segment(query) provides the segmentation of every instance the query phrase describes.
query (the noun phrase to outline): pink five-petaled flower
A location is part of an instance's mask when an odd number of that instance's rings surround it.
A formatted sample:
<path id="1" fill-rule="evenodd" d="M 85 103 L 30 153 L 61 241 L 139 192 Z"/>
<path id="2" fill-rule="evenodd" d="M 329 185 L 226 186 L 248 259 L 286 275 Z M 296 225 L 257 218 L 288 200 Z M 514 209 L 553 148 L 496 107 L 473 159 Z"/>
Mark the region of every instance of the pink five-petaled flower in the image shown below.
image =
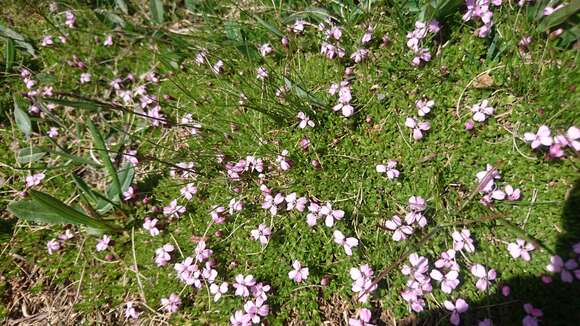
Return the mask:
<path id="1" fill-rule="evenodd" d="M 398 178 L 401 172 L 396 169 L 397 163 L 397 161 L 391 160 L 389 160 L 386 165 L 382 164 L 380 164 L 376 165 L 376 170 L 378 173 L 382 173 L 386 175 L 388 179 L 392 180 Z"/>
<path id="2" fill-rule="evenodd" d="M 258 228 L 251 231 L 251 235 L 255 240 L 259 240 L 259 241 L 262 245 L 266 245 L 268 242 L 272 232 L 270 228 L 263 224 L 259 224 Z"/>
<path id="3" fill-rule="evenodd" d="M 488 100 L 484 100 L 476 104 L 471 107 L 471 111 L 474 113 L 472 119 L 475 121 L 479 122 L 483 122 L 490 116 L 494 113 L 494 108 L 490 106 L 489 105 Z"/>
<path id="4" fill-rule="evenodd" d="M 181 305 L 181 300 L 179 296 L 175 293 L 171 293 L 168 298 L 162 298 L 161 301 L 161 305 L 163 310 L 170 313 L 175 313 Z"/>
<path id="5" fill-rule="evenodd" d="M 178 218 L 184 213 L 185 213 L 186 209 L 185 207 L 177 204 L 177 200 L 175 199 L 171 201 L 169 205 L 163 208 L 163 213 L 165 216 Z"/>
<path id="6" fill-rule="evenodd" d="M 257 70 L 257 79 L 261 80 L 265 80 L 268 76 L 268 71 L 263 67 L 259 67 Z"/>
<path id="7" fill-rule="evenodd" d="M 296 193 L 294 192 L 286 196 L 285 200 L 287 204 L 287 211 L 289 211 L 295 209 L 300 212 L 302 212 L 305 210 L 308 199 L 305 197 L 300 197 L 298 198 Z"/>
<path id="8" fill-rule="evenodd" d="M 444 301 L 444 305 L 446 309 L 452 312 L 450 318 L 450 323 L 454 325 L 459 325 L 460 323 L 460 314 L 465 312 L 468 310 L 469 306 L 465 300 L 460 298 L 454 302 L 448 301 L 449 300 Z"/>
<path id="9" fill-rule="evenodd" d="M 405 126 L 411 129 L 412 129 L 412 133 L 413 137 L 415 140 L 419 140 L 423 138 L 424 137 L 423 133 L 431 128 L 429 122 L 418 122 L 414 119 L 410 117 L 407 117 L 405 121 Z"/>
<path id="10" fill-rule="evenodd" d="M 57 137 L 59 134 L 58 130 L 60 130 L 56 127 L 51 127 L 47 133 L 48 137 L 53 138 Z"/>
<path id="11" fill-rule="evenodd" d="M 221 206 L 215 206 L 215 204 L 210 212 L 210 215 L 214 223 L 218 224 L 222 224 L 226 222 L 226 217 L 225 213 L 226 211 L 225 207 Z"/>
<path id="12" fill-rule="evenodd" d="M 45 177 L 45 174 L 43 173 L 39 173 L 32 175 L 25 178 L 26 183 L 26 187 L 30 188 L 31 187 L 39 185 Z"/>
<path id="13" fill-rule="evenodd" d="M 394 232 L 391 238 L 395 241 L 399 241 L 407 239 L 407 236 L 413 234 L 413 229 L 411 226 L 403 224 L 400 217 L 398 215 L 394 215 L 390 220 L 385 221 L 384 226 L 388 229 Z"/>
<path id="14" fill-rule="evenodd" d="M 531 258 L 529 252 L 530 251 L 534 250 L 535 248 L 533 244 L 522 239 L 516 239 L 515 243 L 509 243 L 507 247 L 507 248 L 510 254 L 513 258 L 517 258 L 519 257 L 523 259 L 525 261 L 530 261 Z"/>
<path id="15" fill-rule="evenodd" d="M 356 63 L 359 63 L 363 61 L 367 58 L 369 54 L 369 50 L 362 48 L 360 49 L 359 49 L 354 52 L 353 53 L 350 58 Z"/>
<path id="16" fill-rule="evenodd" d="M 261 298 L 256 298 L 255 301 L 249 301 L 244 304 L 244 309 L 247 315 L 254 324 L 260 323 L 261 317 L 266 317 L 269 313 L 269 306 L 264 304 L 265 300 Z"/>
<path id="17" fill-rule="evenodd" d="M 547 146 L 551 146 L 553 142 L 553 138 L 551 136 L 551 131 L 549 127 L 542 125 L 535 134 L 530 132 L 524 133 L 524 137 L 525 141 L 531 143 L 531 148 L 534 149 L 538 148 L 541 145 Z"/>
<path id="18" fill-rule="evenodd" d="M 288 277 L 295 282 L 298 283 L 303 282 L 301 281 L 306 280 L 309 274 L 309 270 L 308 267 L 302 267 L 301 263 L 297 260 L 295 260 L 292 265 L 293 269 L 288 273 Z"/>
<path id="19" fill-rule="evenodd" d="M 218 284 L 214 283 L 210 285 L 210 293 L 214 295 L 214 302 L 216 302 L 220 299 L 223 294 L 227 293 L 229 285 L 227 282 L 224 282 L 220 285 L 216 285 Z"/>
<path id="20" fill-rule="evenodd" d="M 424 99 L 417 100 L 415 103 L 418 110 L 417 114 L 420 116 L 424 116 L 428 114 L 431 110 L 435 104 L 434 101 L 429 99 L 423 98 Z"/>
<path id="21" fill-rule="evenodd" d="M 493 268 L 486 272 L 486 268 L 480 264 L 474 264 L 470 269 L 471 273 L 477 278 L 476 286 L 479 290 L 484 291 L 488 288 L 492 281 L 496 279 L 496 272 Z"/>
<path id="22" fill-rule="evenodd" d="M 132 301 L 126 303 L 125 314 L 125 318 L 127 319 L 131 318 L 132 319 L 137 319 L 141 313 L 142 312 L 137 312 L 136 308 L 134 306 L 134 302 L 130 302 Z"/>
<path id="23" fill-rule="evenodd" d="M 457 263 L 455 259 L 456 252 L 454 249 L 450 249 L 441 254 L 441 258 L 434 262 L 435 267 L 441 269 L 441 268 L 459 271 L 460 268 L 458 263 Z"/>
<path id="24" fill-rule="evenodd" d="M 192 196 L 197 193 L 198 189 L 191 183 L 188 184 L 180 190 L 181 195 L 188 200 L 190 200 L 194 197 Z"/>
<path id="25" fill-rule="evenodd" d="M 457 251 L 464 250 L 468 252 L 474 252 L 475 248 L 469 230 L 464 228 L 461 232 L 455 231 L 452 233 L 453 243 L 453 249 Z"/>
<path id="26" fill-rule="evenodd" d="M 240 212 L 243 208 L 243 203 L 241 199 L 232 198 L 229 202 L 228 204 L 229 210 L 229 214 L 232 215 L 236 212 Z"/>
<path id="27" fill-rule="evenodd" d="M 516 201 L 520 199 L 521 197 L 521 190 L 519 189 L 515 189 L 510 185 L 506 185 L 504 189 L 504 192 L 508 201 Z"/>
<path id="28" fill-rule="evenodd" d="M 155 260 L 156 264 L 160 267 L 166 265 L 171 259 L 170 252 L 173 252 L 174 248 L 173 245 L 169 244 L 165 244 L 163 247 L 156 249 L 155 253 L 156 255 Z"/>
<path id="29" fill-rule="evenodd" d="M 402 274 L 405 275 L 411 276 L 416 279 L 424 279 L 427 277 L 423 274 L 426 274 L 429 268 L 428 264 L 428 260 L 425 256 L 420 256 L 416 253 L 409 254 L 409 261 L 411 264 L 411 266 L 404 264 L 401 270 Z"/>
<path id="30" fill-rule="evenodd" d="M 315 125 L 314 121 L 311 120 L 305 113 L 301 111 L 301 112 L 298 113 L 297 118 L 300 119 L 299 128 L 303 129 L 307 127 L 309 127 L 313 128 Z"/>
<path id="31" fill-rule="evenodd" d="M 374 326 L 370 322 L 372 315 L 370 310 L 365 308 L 361 308 L 358 312 L 358 319 L 356 318 L 349 318 L 348 326 Z"/>
<path id="32" fill-rule="evenodd" d="M 459 284 L 458 276 L 458 272 L 454 270 L 450 271 L 443 275 L 438 269 L 433 269 L 430 274 L 431 278 L 441 282 L 441 290 L 445 293 L 450 294 Z"/>
<path id="33" fill-rule="evenodd" d="M 547 270 L 554 273 L 560 273 L 561 280 L 566 283 L 570 283 L 573 281 L 574 277 L 572 273 L 578 266 L 578 263 L 573 259 L 568 259 L 565 263 L 560 256 L 556 255 L 557 256 L 551 256 L 550 263 L 546 267 Z M 575 276 L 580 276 L 577 272 Z"/>
<path id="34" fill-rule="evenodd" d="M 358 246 L 358 241 L 355 237 L 350 237 L 346 238 L 342 232 L 338 230 L 335 230 L 333 234 L 334 242 L 338 244 L 343 246 L 346 254 L 349 256 L 353 255 L 352 254 L 352 248 Z"/>
<path id="35" fill-rule="evenodd" d="M 55 239 L 53 239 L 47 242 L 47 247 L 49 255 L 51 255 L 55 252 L 59 250 L 60 250 L 61 247 L 59 242 Z"/>
<path id="36" fill-rule="evenodd" d="M 527 315 L 523 318 L 522 323 L 523 326 L 535 326 L 539 325 L 539 323 L 538 318 L 543 316 L 543 312 L 539 308 L 535 308 L 532 304 L 528 303 L 527 303 L 523 305 L 523 307 Z"/>
<path id="37" fill-rule="evenodd" d="M 96 250 L 99 251 L 103 251 L 107 249 L 111 240 L 110 236 L 107 235 L 103 235 L 103 239 L 99 240 L 96 246 Z"/>
<path id="38" fill-rule="evenodd" d="M 320 207 L 319 214 L 319 215 L 324 216 L 325 216 L 325 225 L 328 227 L 332 227 L 334 224 L 335 220 L 340 220 L 344 217 L 345 213 L 343 210 L 333 210 L 331 205 L 330 203 L 326 203 L 325 205 Z"/>
<path id="39" fill-rule="evenodd" d="M 256 283 L 255 279 L 254 279 L 253 275 L 247 275 L 245 276 L 241 274 L 239 274 L 235 276 L 235 282 L 232 286 L 236 289 L 235 294 L 237 296 L 245 297 L 249 296 L 250 293 L 248 287 L 253 287 Z"/>
<path id="40" fill-rule="evenodd" d="M 233 315 L 230 316 L 230 324 L 233 326 L 248 326 L 252 324 L 251 321 L 251 317 L 249 314 L 245 314 L 242 310 L 236 310 Z"/>
<path id="41" fill-rule="evenodd" d="M 289 153 L 288 150 L 283 150 L 280 155 L 277 156 L 276 161 L 279 165 L 281 170 L 286 171 L 287 171 L 291 168 L 292 162 L 287 157 Z"/>
<path id="42" fill-rule="evenodd" d="M 159 235 L 160 231 L 159 230 L 156 226 L 158 219 L 156 218 L 150 219 L 152 218 L 146 217 L 145 218 L 143 228 L 146 230 L 148 230 L 151 236 L 155 236 Z"/>

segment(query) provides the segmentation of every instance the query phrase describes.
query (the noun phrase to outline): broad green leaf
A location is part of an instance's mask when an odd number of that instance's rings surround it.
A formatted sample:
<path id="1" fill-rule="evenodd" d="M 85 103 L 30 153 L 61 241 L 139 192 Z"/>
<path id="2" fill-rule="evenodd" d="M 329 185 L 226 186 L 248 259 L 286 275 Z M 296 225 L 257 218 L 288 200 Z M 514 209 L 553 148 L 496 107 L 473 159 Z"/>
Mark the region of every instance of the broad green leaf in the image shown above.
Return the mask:
<path id="1" fill-rule="evenodd" d="M 163 4 L 161 0 L 150 0 L 150 11 L 153 22 L 160 24 L 164 22 L 164 9 Z"/>
<path id="2" fill-rule="evenodd" d="M 23 132 L 26 137 L 30 136 L 32 132 L 32 128 L 31 121 L 27 113 L 22 109 L 21 104 L 20 98 L 16 96 L 13 96 L 14 106 L 14 115 L 16 124 L 19 129 Z"/>
<path id="3" fill-rule="evenodd" d="M 112 184 L 108 188 L 106 192 L 106 197 L 100 195 L 97 201 L 96 205 L 96 209 L 99 214 L 104 214 L 113 208 L 114 204 L 119 202 L 120 196 L 121 198 L 123 192 L 127 191 L 129 187 L 132 183 L 134 176 L 134 168 L 132 164 L 127 164 L 127 165 L 118 170 L 118 178 L 121 183 L 121 191 L 119 192 L 116 191 Z"/>
<path id="4" fill-rule="evenodd" d="M 35 50 L 31 43 L 26 40 L 25 37 L 9 28 L 1 24 L 0 25 L 0 36 L 4 37 L 8 39 L 12 39 L 19 47 L 26 49 L 27 52 L 33 56 L 35 56 L 36 55 Z"/>
<path id="5" fill-rule="evenodd" d="M 93 205 L 95 205 L 97 201 L 97 197 L 94 192 L 86 182 L 81 178 L 72 172 L 71 175 L 75 184 L 80 191 L 81 191 L 81 195 L 84 196 L 87 201 Z"/>
<path id="6" fill-rule="evenodd" d="M 20 163 L 21 164 L 25 164 L 33 162 L 38 160 L 47 154 L 48 150 L 47 148 L 43 147 L 26 147 L 28 148 L 23 148 L 19 150 L 16 154 L 16 162 Z"/>
<path id="7" fill-rule="evenodd" d="M 575 15 L 580 11 L 580 1 L 572 1 L 568 4 L 567 4 L 562 8 L 556 11 L 548 16 L 544 16 L 542 19 L 540 26 L 539 25 L 540 30 L 545 30 L 554 27 L 563 23 L 570 18 Z"/>
<path id="8" fill-rule="evenodd" d="M 33 190 L 30 190 L 31 199 L 13 202 L 8 205 L 8 210 L 13 214 L 19 218 L 38 223 L 53 224 L 68 224 L 83 225 L 90 228 L 106 231 L 114 231 L 116 228 L 102 221 L 96 220 L 84 214 L 65 204 L 61 201 L 45 193 Z"/>
<path id="9" fill-rule="evenodd" d="M 110 158 L 109 153 L 102 136 L 94 124 L 91 120 L 87 119 L 87 122 L 95 143 L 95 147 L 99 152 L 99 154 L 107 172 L 112 179 L 112 186 L 115 192 L 120 196 L 121 192 L 121 185 L 116 171 Z"/>

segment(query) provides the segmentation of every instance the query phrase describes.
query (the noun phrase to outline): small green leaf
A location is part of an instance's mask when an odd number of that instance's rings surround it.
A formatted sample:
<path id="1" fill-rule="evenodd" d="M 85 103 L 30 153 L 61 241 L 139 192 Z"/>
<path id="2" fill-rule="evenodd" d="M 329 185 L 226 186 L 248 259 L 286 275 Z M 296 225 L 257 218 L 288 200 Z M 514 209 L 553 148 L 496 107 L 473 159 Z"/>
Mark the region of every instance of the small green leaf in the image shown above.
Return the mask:
<path id="1" fill-rule="evenodd" d="M 150 0 L 150 10 L 152 19 L 154 23 L 160 24 L 164 22 L 164 9 L 163 4 L 161 0 Z"/>
<path id="2" fill-rule="evenodd" d="M 16 162 L 22 164 L 27 164 L 38 160 L 47 154 L 48 150 L 47 148 L 43 147 L 26 147 L 28 148 L 23 148 L 19 150 L 16 154 Z"/>
<path id="3" fill-rule="evenodd" d="M 14 40 L 10 39 L 6 39 L 5 58 L 5 71 L 8 72 L 11 70 L 14 63 L 16 53 L 15 48 L 15 44 Z"/>
<path id="4" fill-rule="evenodd" d="M 26 49 L 28 53 L 32 55 L 33 56 L 35 56 L 35 50 L 31 43 L 26 40 L 25 37 L 9 28 L 1 24 L 0 25 L 0 36 L 4 37 L 8 39 L 14 40 L 15 44 L 22 48 Z"/>
<path id="5" fill-rule="evenodd" d="M 119 202 L 119 200 L 123 192 L 127 191 L 133 180 L 134 176 L 134 168 L 132 164 L 127 164 L 127 165 L 118 170 L 118 178 L 121 183 L 121 191 L 117 192 L 113 184 L 109 185 L 109 186 L 106 192 L 106 197 L 99 194 L 99 198 L 96 204 L 96 209 L 99 214 L 104 214 L 113 208 L 114 204 Z"/>
<path id="6" fill-rule="evenodd" d="M 22 110 L 20 98 L 16 96 L 13 96 L 14 106 L 14 115 L 16 124 L 19 129 L 23 132 L 26 137 L 30 136 L 32 132 L 32 127 L 30 118 L 26 112 Z"/>
<path id="7" fill-rule="evenodd" d="M 284 36 L 285 35 L 281 32 L 275 27 L 269 23 L 265 21 L 256 15 L 252 14 L 250 15 L 259 23 L 267 29 L 272 33 L 280 38 Z"/>
<path id="8" fill-rule="evenodd" d="M 106 231 L 114 231 L 116 228 L 104 222 L 92 218 L 76 210 L 57 199 L 45 193 L 33 190 L 30 190 L 31 199 L 13 202 L 8 205 L 8 210 L 13 214 L 19 218 L 38 223 L 53 224 L 68 224 L 83 225 L 90 228 Z"/>
<path id="9" fill-rule="evenodd" d="M 95 147 L 99 152 L 99 154 L 109 175 L 112 179 L 112 187 L 114 188 L 114 192 L 118 194 L 118 198 L 121 193 L 121 185 L 115 168 L 110 158 L 109 153 L 102 136 L 94 124 L 91 120 L 87 120 L 87 122 L 95 143 Z"/>

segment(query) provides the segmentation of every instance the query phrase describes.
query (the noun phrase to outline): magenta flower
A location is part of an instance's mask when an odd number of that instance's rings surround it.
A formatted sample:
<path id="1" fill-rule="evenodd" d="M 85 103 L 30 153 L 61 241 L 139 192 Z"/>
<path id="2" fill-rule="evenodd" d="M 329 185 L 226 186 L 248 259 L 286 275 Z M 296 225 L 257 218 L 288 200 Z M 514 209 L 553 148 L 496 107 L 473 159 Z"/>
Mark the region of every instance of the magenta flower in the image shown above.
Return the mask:
<path id="1" fill-rule="evenodd" d="M 61 249 L 60 243 L 54 239 L 51 240 L 47 242 L 47 247 L 49 255 L 51 255 L 55 252 Z"/>
<path id="2" fill-rule="evenodd" d="M 418 122 L 414 119 L 410 117 L 407 117 L 405 121 L 405 126 L 411 129 L 412 129 L 412 133 L 413 137 L 415 140 L 419 140 L 423 138 L 424 137 L 423 133 L 429 130 L 430 126 L 429 122 Z"/>
<path id="3" fill-rule="evenodd" d="M 342 30 L 337 26 L 333 26 L 324 32 L 327 39 L 330 38 L 332 38 L 338 41 L 341 38 L 342 34 Z"/>
<path id="4" fill-rule="evenodd" d="M 522 325 L 525 326 L 538 326 L 539 324 L 539 318 L 543 316 L 543 312 L 539 308 L 535 308 L 532 304 L 528 303 L 527 303 L 523 305 L 524 310 L 527 314 L 522 321 Z"/>
<path id="5" fill-rule="evenodd" d="M 315 125 L 314 121 L 313 121 L 303 112 L 299 112 L 297 116 L 298 118 L 299 120 L 300 118 L 299 128 L 303 129 L 307 127 L 313 128 Z"/>
<path id="6" fill-rule="evenodd" d="M 509 243 L 507 248 L 510 254 L 513 258 L 517 258 L 521 257 L 524 261 L 530 261 L 531 258 L 529 252 L 535 249 L 534 245 L 531 243 L 521 239 L 516 239 L 516 243 Z"/>
<path id="7" fill-rule="evenodd" d="M 431 278 L 435 279 L 441 283 L 441 290 L 445 293 L 450 294 L 459 284 L 458 275 L 458 271 L 452 270 L 445 274 L 442 274 L 438 269 L 433 269 L 430 274 Z"/>
<path id="8" fill-rule="evenodd" d="M 371 324 L 370 321 L 372 317 L 371 311 L 370 310 L 365 308 L 361 308 L 358 312 L 358 319 L 356 318 L 349 318 L 348 326 L 374 326 L 374 324 Z"/>
<path id="9" fill-rule="evenodd" d="M 121 194 L 123 195 L 123 200 L 128 201 L 135 198 L 135 189 L 133 186 L 129 186 L 127 190 Z"/>
<path id="10" fill-rule="evenodd" d="M 542 125 L 535 134 L 528 132 L 524 133 L 524 137 L 525 141 L 531 143 L 531 148 L 534 149 L 538 148 L 540 145 L 549 146 L 553 144 L 553 139 L 551 136 L 551 131 L 548 126 Z"/>
<path id="11" fill-rule="evenodd" d="M 469 230 L 464 228 L 461 232 L 455 231 L 452 234 L 453 242 L 453 248 L 455 251 L 459 251 L 464 250 L 468 252 L 474 252 L 475 248 Z"/>
<path id="12" fill-rule="evenodd" d="M 214 295 L 214 302 L 216 302 L 220 299 L 222 295 L 228 292 L 228 286 L 229 286 L 227 282 L 223 282 L 222 284 L 218 286 L 216 283 L 211 284 L 210 287 L 210 293 Z"/>
<path id="13" fill-rule="evenodd" d="M 43 173 L 38 173 L 33 175 L 25 177 L 26 187 L 29 188 L 39 185 L 45 177 L 45 174 Z"/>
<path id="14" fill-rule="evenodd" d="M 426 203 L 425 199 L 420 196 L 411 196 L 408 201 L 409 207 L 410 210 L 414 212 L 420 212 L 425 210 L 426 208 Z"/>
<path id="15" fill-rule="evenodd" d="M 103 235 L 103 239 L 99 240 L 96 246 L 96 250 L 99 251 L 103 251 L 107 249 L 111 240 L 110 236 L 107 235 Z"/>
<path id="16" fill-rule="evenodd" d="M 299 34 L 303 33 L 304 29 L 304 25 L 305 25 L 308 23 L 302 20 L 298 20 L 292 25 L 291 29 L 293 33 Z"/>
<path id="17" fill-rule="evenodd" d="M 353 255 L 352 254 L 352 248 L 358 246 L 358 241 L 355 237 L 350 237 L 346 238 L 342 232 L 338 230 L 335 230 L 333 234 L 334 240 L 334 242 L 338 244 L 343 246 L 346 254 L 349 256 Z"/>
<path id="18" fill-rule="evenodd" d="M 154 218 L 152 219 L 148 217 L 146 217 L 144 221 L 143 228 L 149 232 L 151 236 L 156 236 L 160 234 L 160 232 L 156 225 L 158 221 L 158 219 Z"/>
<path id="19" fill-rule="evenodd" d="M 399 241 L 407 239 L 407 236 L 413 234 L 413 229 L 411 226 L 403 224 L 403 223 L 398 215 L 394 215 L 391 220 L 387 220 L 384 224 L 385 228 L 390 229 L 388 230 L 394 231 L 392 238 L 395 241 Z"/>
<path id="20" fill-rule="evenodd" d="M 266 299 L 267 301 L 267 297 L 266 293 L 269 292 L 271 288 L 270 285 L 266 285 L 261 282 L 256 284 L 251 288 L 253 298 L 260 298 L 265 301 Z"/>
<path id="21" fill-rule="evenodd" d="M 477 278 L 476 286 L 479 290 L 484 291 L 488 288 L 492 281 L 496 279 L 496 272 L 493 268 L 486 272 L 486 268 L 483 265 L 477 264 L 470 268 L 471 273 Z"/>
<path id="22" fill-rule="evenodd" d="M 199 278 L 201 274 L 198 266 L 194 262 L 193 257 L 185 257 L 187 258 L 183 261 L 174 265 L 174 268 L 177 274 L 178 279 L 188 285 L 193 285 L 197 288 L 201 288 L 201 282 Z"/>
<path id="23" fill-rule="evenodd" d="M 471 111 L 474 113 L 472 119 L 475 121 L 480 122 L 484 122 L 489 116 L 493 115 L 494 111 L 493 107 L 489 106 L 488 101 L 489 100 L 484 100 L 476 104 L 471 107 Z"/>
<path id="24" fill-rule="evenodd" d="M 289 272 L 288 274 L 289 278 L 293 280 L 294 282 L 299 283 L 303 281 L 304 280 L 306 280 L 309 274 L 309 269 L 306 267 L 303 268 L 298 260 L 295 260 L 292 265 L 294 269 Z"/>
<path id="25" fill-rule="evenodd" d="M 469 306 L 466 301 L 460 298 L 454 302 L 448 301 L 449 300 L 444 301 L 444 305 L 446 309 L 452 312 L 450 318 L 450 323 L 454 325 L 459 325 L 460 323 L 460 314 L 465 312 L 468 310 Z"/>
<path id="26" fill-rule="evenodd" d="M 183 214 L 185 213 L 186 209 L 185 207 L 177 204 L 177 200 L 175 199 L 171 201 L 169 205 L 163 208 L 163 214 L 168 217 L 171 217 L 178 218 Z"/>
<path id="27" fill-rule="evenodd" d="M 270 228 L 263 224 L 259 224 L 258 228 L 251 231 L 251 235 L 255 240 L 259 240 L 259 241 L 262 245 L 266 245 L 268 242 L 272 232 Z"/>
<path id="28" fill-rule="evenodd" d="M 388 179 L 392 180 L 398 178 L 400 175 L 400 171 L 396 170 L 397 162 L 398 161 L 390 160 L 389 160 L 386 165 L 380 164 L 376 165 L 376 170 L 378 173 L 382 173 L 386 175 Z"/>
<path id="29" fill-rule="evenodd" d="M 171 293 L 169 297 L 167 298 L 162 298 L 161 301 L 161 305 L 163 310 L 170 313 L 175 313 L 181 305 L 181 300 L 179 296 L 175 293 Z"/>
<path id="30" fill-rule="evenodd" d="M 126 304 L 125 313 L 124 312 L 126 320 L 127 319 L 138 319 L 138 318 L 141 313 L 139 311 L 138 313 L 136 309 L 134 306 L 134 302 L 127 302 Z"/>
<path id="31" fill-rule="evenodd" d="M 422 98 L 424 99 L 417 100 L 415 103 L 418 110 L 417 114 L 420 116 L 424 116 L 428 114 L 431 110 L 435 104 L 433 100 L 428 100 L 430 99 Z"/>
<path id="32" fill-rule="evenodd" d="M 256 283 L 255 279 L 254 279 L 253 275 L 249 275 L 243 276 L 242 274 L 238 274 L 235 278 L 235 282 L 232 286 L 236 289 L 235 294 L 237 296 L 247 297 L 250 293 L 248 287 L 253 287 Z"/>
<path id="33" fill-rule="evenodd" d="M 241 199 L 240 200 L 233 198 L 229 201 L 228 205 L 229 209 L 229 214 L 232 215 L 236 212 L 240 212 L 243 208 L 243 203 Z"/>
<path id="34" fill-rule="evenodd" d="M 188 183 L 186 186 L 180 189 L 180 192 L 183 197 L 188 200 L 191 200 L 198 190 L 192 183 Z"/>

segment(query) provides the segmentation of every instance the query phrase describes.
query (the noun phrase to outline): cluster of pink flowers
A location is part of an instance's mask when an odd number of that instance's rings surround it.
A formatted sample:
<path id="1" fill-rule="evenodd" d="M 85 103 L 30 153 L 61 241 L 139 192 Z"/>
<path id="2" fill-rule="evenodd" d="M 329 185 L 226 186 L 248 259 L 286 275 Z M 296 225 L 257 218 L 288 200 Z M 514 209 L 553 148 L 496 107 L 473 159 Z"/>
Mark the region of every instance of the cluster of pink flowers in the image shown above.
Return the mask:
<path id="1" fill-rule="evenodd" d="M 340 46 L 339 41 L 342 35 L 342 31 L 340 27 L 332 25 L 327 28 L 322 22 L 319 26 L 319 30 L 323 32 L 325 39 L 321 45 L 320 53 L 329 59 L 342 58 L 345 56 L 345 52 L 344 48 Z"/>
<path id="2" fill-rule="evenodd" d="M 431 279 L 428 274 L 429 266 L 427 257 L 420 256 L 416 253 L 412 253 L 409 257 L 410 265 L 404 264 L 401 270 L 402 274 L 409 277 L 406 283 L 406 289 L 401 292 L 401 296 L 409 305 L 411 309 L 416 312 L 420 312 L 424 310 L 425 304 L 424 296 L 432 291 Z"/>
<path id="3" fill-rule="evenodd" d="M 368 264 L 364 264 L 358 268 L 354 267 L 349 270 L 350 276 L 353 281 L 351 289 L 355 293 L 357 293 L 359 302 L 367 302 L 368 298 L 369 298 L 371 293 L 378 289 L 376 284 L 373 285 L 373 281 L 372 277 L 374 273 L 372 269 Z"/>
<path id="4" fill-rule="evenodd" d="M 396 169 L 397 165 L 397 161 L 393 160 L 388 160 L 387 164 L 380 164 L 376 165 L 376 170 L 377 172 L 385 175 L 388 179 L 392 180 L 398 178 L 400 175 L 400 171 Z"/>
<path id="5" fill-rule="evenodd" d="M 574 277 L 580 281 L 580 242 L 574 245 L 572 249 L 576 257 L 565 260 L 561 256 L 557 255 L 550 258 L 550 262 L 545 268 L 550 272 L 555 273 L 559 273 L 562 281 L 567 283 L 571 283 L 574 281 Z"/>
<path id="6" fill-rule="evenodd" d="M 496 185 L 495 180 L 500 179 L 501 175 L 499 171 L 491 165 L 487 163 L 486 170 L 478 172 L 476 178 L 479 184 L 478 186 L 479 192 L 483 195 L 479 202 L 486 206 L 490 206 L 494 200 L 499 201 L 505 200 L 510 201 L 518 201 L 521 197 L 521 191 L 508 184 L 502 189 Z"/>
<path id="7" fill-rule="evenodd" d="M 191 285 L 198 289 L 202 287 L 202 280 L 209 284 L 213 284 L 218 274 L 217 270 L 214 269 L 216 261 L 208 259 L 212 256 L 213 251 L 206 247 L 205 241 L 199 241 L 194 251 L 195 257 L 188 256 L 184 261 L 174 264 L 174 268 L 177 274 L 177 278 L 184 283 L 188 285 Z M 199 266 L 203 264 L 203 269 Z"/>
<path id="8" fill-rule="evenodd" d="M 411 49 L 414 53 L 414 57 L 410 63 L 415 66 L 419 66 L 423 62 L 427 62 L 431 60 L 431 54 L 428 48 L 423 47 L 423 40 L 425 39 L 429 32 L 434 33 L 438 33 L 440 29 L 440 23 L 436 20 L 432 20 L 427 24 L 424 22 L 417 21 L 415 24 L 415 29 L 406 35 L 407 41 L 407 47 Z"/>
<path id="9" fill-rule="evenodd" d="M 502 4 L 502 0 L 466 0 L 467 12 L 463 16 L 464 21 L 476 20 L 480 20 L 483 25 L 476 29 L 475 34 L 482 38 L 487 37 L 491 31 L 493 24 L 492 17 L 493 19 L 493 13 L 490 9 L 490 3 L 495 6 L 499 6 Z"/>
<path id="10" fill-rule="evenodd" d="M 257 172 L 261 174 L 264 172 L 264 163 L 262 159 L 254 156 L 248 156 L 244 159 L 241 159 L 237 162 L 228 162 L 224 165 L 227 171 L 227 177 L 233 181 L 239 181 L 242 174 L 247 173 Z"/>
<path id="11" fill-rule="evenodd" d="M 32 74 L 29 69 L 23 68 L 20 71 L 20 76 L 25 86 L 28 90 L 25 94 L 26 97 L 31 100 L 34 96 L 53 96 L 53 86 L 45 86 L 41 87 L 36 79 L 33 79 Z M 28 111 L 30 114 L 43 116 L 44 113 L 41 110 L 39 106 L 38 106 L 32 101 L 34 103 L 29 106 Z M 46 104 L 46 108 L 50 111 L 54 110 L 57 106 L 53 103 Z"/>
<path id="12" fill-rule="evenodd" d="M 268 316 L 269 312 L 269 307 L 266 303 L 267 299 L 267 293 L 270 289 L 270 286 L 262 283 L 257 283 L 252 275 L 246 275 L 238 274 L 235 278 L 235 282 L 233 286 L 236 290 L 234 295 L 246 298 L 252 295 L 252 300 L 248 300 L 243 306 L 243 310 L 236 310 L 230 317 L 230 323 L 234 326 L 245 326 L 260 323 L 261 318 Z"/>
<path id="13" fill-rule="evenodd" d="M 47 242 L 47 247 L 49 255 L 51 255 L 55 252 L 59 251 L 63 246 L 65 242 L 73 238 L 74 236 L 70 229 L 66 229 L 64 233 L 63 233 L 58 236 L 58 240 L 56 239 L 52 239 Z"/>
<path id="14" fill-rule="evenodd" d="M 426 209 L 426 202 L 421 196 L 411 196 L 408 201 L 408 209 L 405 215 L 405 221 L 403 222 L 399 216 L 395 215 L 389 220 L 385 221 L 384 226 L 387 230 L 393 231 L 392 239 L 396 241 L 406 240 L 409 235 L 413 234 L 415 227 L 424 228 L 428 222 L 422 212 Z"/>
<path id="15" fill-rule="evenodd" d="M 548 147 L 548 154 L 550 158 L 560 158 L 566 155 L 564 149 L 570 148 L 575 152 L 580 152 L 580 129 L 575 126 L 571 126 L 565 133 L 559 133 L 552 137 L 550 128 L 548 126 L 542 125 L 535 134 L 531 132 L 524 133 L 524 140 L 531 144 L 531 148 L 535 150 L 542 147 L 540 146 Z"/>
<path id="16" fill-rule="evenodd" d="M 352 97 L 350 85 L 348 81 L 342 81 L 339 83 L 335 83 L 330 86 L 329 91 L 329 95 L 334 95 L 338 94 L 338 103 L 331 109 L 336 112 L 340 110 L 344 117 L 350 117 L 354 112 L 354 107 L 350 103 Z"/>

